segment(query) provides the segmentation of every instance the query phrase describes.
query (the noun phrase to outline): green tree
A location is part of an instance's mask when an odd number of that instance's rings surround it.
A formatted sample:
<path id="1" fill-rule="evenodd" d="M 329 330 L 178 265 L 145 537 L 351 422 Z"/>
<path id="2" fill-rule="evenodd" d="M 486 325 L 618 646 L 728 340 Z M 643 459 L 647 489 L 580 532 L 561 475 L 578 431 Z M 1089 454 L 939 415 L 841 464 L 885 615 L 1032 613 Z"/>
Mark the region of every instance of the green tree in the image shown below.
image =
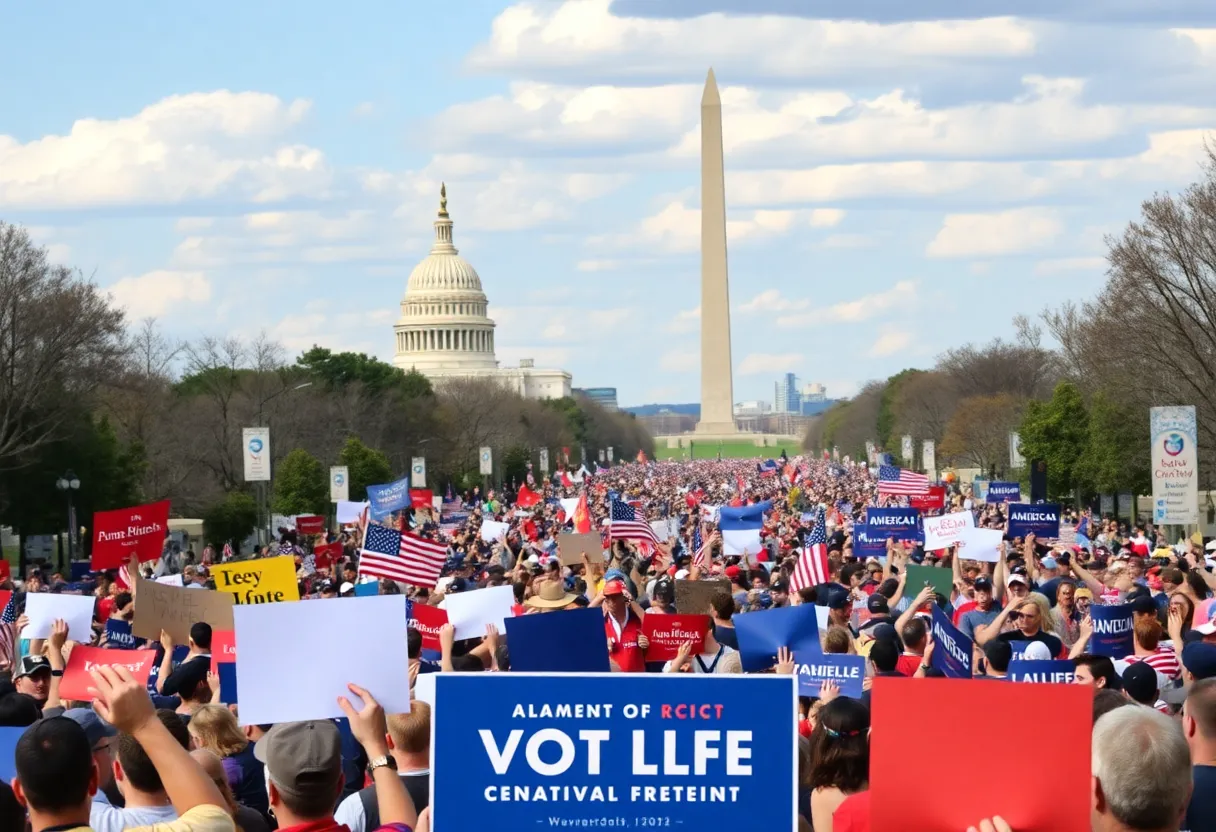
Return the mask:
<path id="1" fill-rule="evenodd" d="M 1089 438 L 1089 415 L 1084 401 L 1079 391 L 1071 382 L 1061 382 L 1055 388 L 1049 401 L 1032 400 L 1027 404 L 1020 427 L 1021 453 L 1027 461 L 1044 460 L 1047 465 L 1047 491 L 1050 498 L 1072 497 L 1077 489 L 1085 485 L 1082 478 L 1086 469 L 1077 467 L 1086 451 Z"/>
<path id="2" fill-rule="evenodd" d="M 320 461 L 301 448 L 295 448 L 277 466 L 274 476 L 273 510 L 283 515 L 308 514 L 325 514 L 328 506 L 328 484 L 327 475 Z"/>
<path id="3" fill-rule="evenodd" d="M 348 467 L 349 475 L 349 497 L 356 502 L 366 500 L 366 490 L 368 485 L 383 484 L 393 481 L 393 472 L 388 459 L 383 453 L 367 446 L 359 438 L 351 436 L 347 439 L 339 455 L 340 464 Z"/>
<path id="4" fill-rule="evenodd" d="M 1098 392 L 1092 398 L 1089 405 L 1089 421 L 1088 440 L 1075 469 L 1079 481 L 1097 493 L 1115 493 L 1129 491 L 1139 494 L 1149 493 L 1151 489 L 1151 464 L 1148 444 L 1144 440 L 1146 418 L 1142 410 Z"/>
<path id="5" fill-rule="evenodd" d="M 508 483 L 512 482 L 521 483 L 526 482 L 527 465 L 531 460 L 531 453 L 528 448 L 520 445 L 513 445 L 505 450 L 502 457 L 503 482 Z"/>
<path id="6" fill-rule="evenodd" d="M 216 547 L 222 547 L 226 543 L 231 543 L 235 549 L 239 550 L 240 544 L 253 533 L 257 522 L 257 508 L 253 497 L 246 492 L 237 491 L 228 493 L 223 500 L 206 511 L 203 517 L 205 538 Z"/>
<path id="7" fill-rule="evenodd" d="M 347 352 L 335 353 L 317 345 L 297 358 L 296 367 L 330 390 L 339 390 L 352 383 L 362 384 L 373 395 L 395 390 L 408 398 L 418 398 L 434 394 L 428 378 L 414 370 L 404 373 L 399 369 L 374 357 L 361 353 Z"/>
<path id="8" fill-rule="evenodd" d="M 896 408 L 900 391 L 905 382 L 923 371 L 915 369 L 906 369 L 888 378 L 880 398 L 876 420 L 877 440 L 881 447 L 899 456 L 900 438 L 895 435 L 895 430 L 898 419 Z"/>

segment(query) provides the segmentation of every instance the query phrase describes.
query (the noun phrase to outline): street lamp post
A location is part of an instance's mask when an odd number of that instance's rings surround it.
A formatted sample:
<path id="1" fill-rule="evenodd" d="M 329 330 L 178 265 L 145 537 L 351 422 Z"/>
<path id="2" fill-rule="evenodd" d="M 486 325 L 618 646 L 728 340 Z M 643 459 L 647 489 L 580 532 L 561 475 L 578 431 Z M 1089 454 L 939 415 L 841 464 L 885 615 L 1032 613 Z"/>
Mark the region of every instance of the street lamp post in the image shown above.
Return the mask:
<path id="1" fill-rule="evenodd" d="M 64 568 L 70 570 L 70 563 L 74 560 L 75 554 L 76 520 L 73 499 L 73 493 L 79 490 L 81 486 L 79 479 L 70 468 L 56 482 L 56 488 L 66 495 L 68 512 L 68 563 Z"/>

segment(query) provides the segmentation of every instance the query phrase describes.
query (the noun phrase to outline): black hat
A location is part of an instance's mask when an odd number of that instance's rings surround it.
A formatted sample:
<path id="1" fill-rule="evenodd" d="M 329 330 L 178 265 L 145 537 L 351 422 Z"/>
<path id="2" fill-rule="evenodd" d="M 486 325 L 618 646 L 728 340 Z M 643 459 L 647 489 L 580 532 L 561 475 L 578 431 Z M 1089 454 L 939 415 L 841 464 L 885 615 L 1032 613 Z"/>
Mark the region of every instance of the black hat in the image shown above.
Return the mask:
<path id="1" fill-rule="evenodd" d="M 1155 615 L 1158 611 L 1157 604 L 1151 595 L 1142 594 L 1134 598 L 1132 602 L 1133 612 L 1139 614 L 1150 614 Z"/>
<path id="2" fill-rule="evenodd" d="M 1157 672 L 1153 667 L 1144 662 L 1134 662 L 1125 669 L 1122 675 L 1122 686 L 1125 693 L 1136 702 L 1151 705 L 1156 697 L 1159 687 L 1159 682 Z"/>
<path id="3" fill-rule="evenodd" d="M 851 601 L 850 593 L 842 587 L 838 586 L 830 586 L 827 593 L 826 604 L 830 609 L 844 609 Z"/>
<path id="4" fill-rule="evenodd" d="M 975 579 L 974 584 L 974 588 L 975 590 L 992 592 L 993 586 L 991 580 L 986 576 L 980 576 Z"/>
<path id="5" fill-rule="evenodd" d="M 20 678 L 33 675 L 35 673 L 44 670 L 50 673 L 51 667 L 48 657 L 40 655 L 26 655 L 21 659 L 13 676 L 14 681 Z"/>
<path id="6" fill-rule="evenodd" d="M 875 592 L 868 597 L 867 604 L 867 609 L 872 614 L 889 614 L 889 607 L 887 598 L 879 593 Z"/>

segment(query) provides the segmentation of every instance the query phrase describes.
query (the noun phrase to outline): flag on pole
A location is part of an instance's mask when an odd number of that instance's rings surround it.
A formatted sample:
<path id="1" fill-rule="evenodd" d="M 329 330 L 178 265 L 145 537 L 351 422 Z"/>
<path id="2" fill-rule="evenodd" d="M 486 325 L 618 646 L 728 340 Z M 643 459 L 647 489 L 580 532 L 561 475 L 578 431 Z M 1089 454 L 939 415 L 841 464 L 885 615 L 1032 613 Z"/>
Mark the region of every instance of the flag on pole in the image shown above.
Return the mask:
<path id="1" fill-rule="evenodd" d="M 898 496 L 916 496 L 928 494 L 930 482 L 927 476 L 891 465 L 879 465 L 877 490 L 879 495 Z"/>
<path id="2" fill-rule="evenodd" d="M 701 527 L 699 523 L 695 525 L 693 534 L 692 545 L 694 551 L 693 562 L 699 569 L 706 569 L 710 566 L 711 555 L 709 541 L 703 538 Z"/>
<path id="3" fill-rule="evenodd" d="M 825 512 L 821 506 L 818 511 L 814 527 L 806 538 L 805 545 L 789 581 L 791 593 L 795 593 L 804 588 L 816 586 L 829 581 L 830 575 L 825 532 Z"/>
<path id="4" fill-rule="evenodd" d="M 372 525 L 367 528 L 363 545 L 360 550 L 359 575 L 375 577 L 404 582 L 418 587 L 435 587 L 446 561 L 447 548 L 444 544 L 423 538 L 408 532 L 403 532 L 377 525 Z"/>
<path id="5" fill-rule="evenodd" d="M 639 519 L 639 512 L 632 506 L 618 500 L 612 500 L 608 533 L 610 540 L 625 539 L 648 543 L 657 546 L 660 542 L 650 525 L 643 517 Z"/>

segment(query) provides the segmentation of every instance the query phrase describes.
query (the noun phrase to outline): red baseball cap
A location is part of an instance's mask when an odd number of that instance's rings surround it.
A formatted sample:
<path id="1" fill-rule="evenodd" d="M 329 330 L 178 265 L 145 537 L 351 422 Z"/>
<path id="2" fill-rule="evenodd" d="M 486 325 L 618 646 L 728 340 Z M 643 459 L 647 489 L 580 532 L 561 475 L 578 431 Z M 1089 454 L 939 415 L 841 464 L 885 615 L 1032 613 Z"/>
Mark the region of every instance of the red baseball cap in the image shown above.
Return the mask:
<path id="1" fill-rule="evenodd" d="M 623 582 L 615 580 L 607 582 L 604 586 L 602 593 L 606 597 L 608 596 L 625 595 L 625 588 Z"/>
<path id="2" fill-rule="evenodd" d="M 738 565 L 729 565 L 724 570 L 724 574 L 729 578 L 733 579 L 739 576 L 740 571 Z"/>

